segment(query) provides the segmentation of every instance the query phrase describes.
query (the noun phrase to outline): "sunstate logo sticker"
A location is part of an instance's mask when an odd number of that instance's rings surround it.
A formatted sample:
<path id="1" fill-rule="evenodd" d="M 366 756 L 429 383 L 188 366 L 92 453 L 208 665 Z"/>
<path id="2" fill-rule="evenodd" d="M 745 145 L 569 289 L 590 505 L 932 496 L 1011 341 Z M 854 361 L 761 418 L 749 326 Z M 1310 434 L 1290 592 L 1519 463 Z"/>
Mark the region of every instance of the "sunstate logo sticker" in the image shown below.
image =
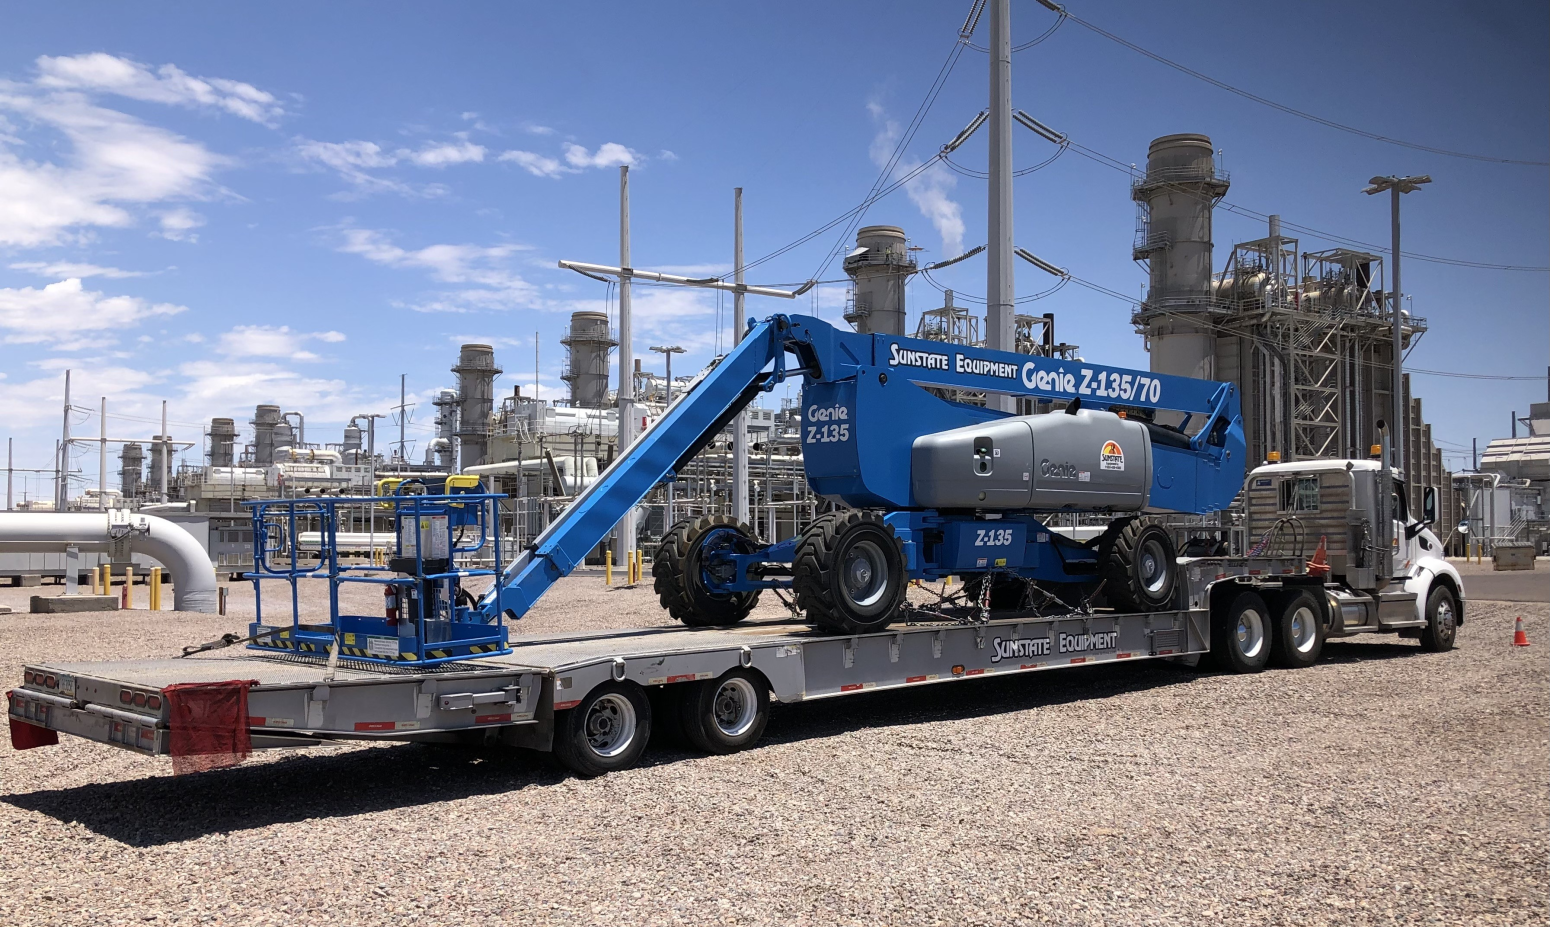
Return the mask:
<path id="1" fill-rule="evenodd" d="M 1101 450 L 1100 459 L 1101 469 L 1107 471 L 1121 471 L 1125 470 L 1124 454 L 1122 448 L 1114 441 L 1110 440 L 1105 442 Z"/>

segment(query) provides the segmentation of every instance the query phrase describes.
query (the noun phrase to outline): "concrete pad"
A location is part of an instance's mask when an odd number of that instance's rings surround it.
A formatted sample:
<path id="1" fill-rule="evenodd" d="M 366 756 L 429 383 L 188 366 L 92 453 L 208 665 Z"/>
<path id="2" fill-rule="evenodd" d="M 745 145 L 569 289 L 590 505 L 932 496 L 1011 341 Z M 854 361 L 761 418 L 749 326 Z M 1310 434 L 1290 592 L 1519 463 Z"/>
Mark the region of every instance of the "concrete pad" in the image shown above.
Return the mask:
<path id="1" fill-rule="evenodd" d="M 40 574 L 22 574 L 15 577 L 14 585 L 21 587 L 37 587 L 43 585 L 43 576 Z"/>
<path id="2" fill-rule="evenodd" d="M 31 596 L 31 612 L 43 614 L 119 610 L 119 597 L 114 595 L 97 595 L 84 594 L 71 596 Z"/>

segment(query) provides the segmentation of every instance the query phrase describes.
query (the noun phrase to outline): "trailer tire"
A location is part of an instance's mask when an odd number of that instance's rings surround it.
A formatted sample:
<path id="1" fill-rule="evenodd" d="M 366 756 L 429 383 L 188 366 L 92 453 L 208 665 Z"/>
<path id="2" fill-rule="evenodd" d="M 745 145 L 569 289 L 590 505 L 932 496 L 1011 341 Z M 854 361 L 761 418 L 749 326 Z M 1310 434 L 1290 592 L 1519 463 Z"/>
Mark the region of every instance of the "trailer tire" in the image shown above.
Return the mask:
<path id="1" fill-rule="evenodd" d="M 1177 575 L 1177 555 L 1171 532 L 1156 520 L 1145 518 L 1129 518 L 1112 524 L 1100 538 L 1097 546 L 1098 560 L 1107 603 L 1116 610 L 1141 612 L 1162 610 L 1173 606 Z"/>
<path id="2" fill-rule="evenodd" d="M 808 621 L 823 630 L 839 633 L 863 633 L 880 630 L 892 621 L 904 601 L 908 583 L 903 546 L 890 525 L 877 512 L 854 510 L 825 514 L 810 524 L 798 540 L 793 563 L 793 591 L 797 607 L 804 611 Z"/>
<path id="3" fill-rule="evenodd" d="M 1268 661 L 1272 647 L 1270 613 L 1263 598 L 1258 593 L 1245 590 L 1228 600 L 1225 609 L 1213 608 L 1211 655 L 1214 668 L 1235 673 L 1255 673 L 1261 671 Z"/>
<path id="4" fill-rule="evenodd" d="M 1420 644 L 1423 650 L 1430 652 L 1445 652 L 1452 649 L 1456 640 L 1458 607 L 1456 597 L 1446 586 L 1434 585 L 1427 598 L 1426 613 L 1427 625 L 1420 629 Z"/>
<path id="5" fill-rule="evenodd" d="M 691 628 L 734 624 L 746 618 L 758 601 L 759 591 L 723 593 L 713 591 L 706 586 L 702 561 L 706 551 L 713 548 L 732 549 L 739 553 L 750 553 L 760 547 L 750 527 L 728 516 L 715 515 L 680 521 L 671 527 L 663 538 L 653 561 L 654 591 L 658 594 L 660 603 L 673 617 Z"/>
<path id="6" fill-rule="evenodd" d="M 576 707 L 557 714 L 555 720 L 554 752 L 557 759 L 577 776 L 591 778 L 633 766 L 640 758 L 650 738 L 652 725 L 651 706 L 645 692 L 635 683 L 610 681 L 594 688 Z"/>
<path id="7" fill-rule="evenodd" d="M 734 668 L 716 679 L 693 683 L 686 686 L 679 702 L 679 723 L 689 743 L 701 751 L 719 755 L 729 754 L 752 746 L 762 735 L 769 717 L 769 687 L 762 674 L 746 668 Z"/>
<path id="8" fill-rule="evenodd" d="M 1313 665 L 1320 657 L 1325 637 L 1321 610 L 1316 596 L 1305 590 L 1288 592 L 1279 601 L 1270 658 L 1275 665 L 1286 668 L 1301 668 Z"/>

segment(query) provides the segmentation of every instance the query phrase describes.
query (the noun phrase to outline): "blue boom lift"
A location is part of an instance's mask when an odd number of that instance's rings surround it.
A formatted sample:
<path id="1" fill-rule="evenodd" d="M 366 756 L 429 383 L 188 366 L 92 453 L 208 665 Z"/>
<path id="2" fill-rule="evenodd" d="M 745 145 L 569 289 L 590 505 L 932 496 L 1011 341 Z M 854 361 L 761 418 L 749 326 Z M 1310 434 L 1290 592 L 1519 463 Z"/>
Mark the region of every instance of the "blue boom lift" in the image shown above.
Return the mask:
<path id="1" fill-rule="evenodd" d="M 688 626 L 730 625 L 747 617 L 762 590 L 788 588 L 809 622 L 822 630 L 850 634 L 879 630 L 898 616 L 909 581 L 959 575 L 982 606 L 1000 608 L 1022 602 L 1031 584 L 1072 603 L 1102 604 L 1124 611 L 1156 611 L 1175 607 L 1176 555 L 1171 531 L 1145 516 L 1153 512 L 1207 513 L 1227 507 L 1243 485 L 1245 444 L 1236 389 L 1229 384 L 900 337 L 842 331 L 815 317 L 776 315 L 752 324 L 741 343 L 709 369 L 527 548 L 503 563 L 491 494 L 393 495 L 373 502 L 393 509 L 397 551 L 384 567 L 341 567 L 330 553 L 315 567 L 268 562 L 288 544 L 272 542 L 299 506 L 331 524 L 330 500 L 282 501 L 255 505 L 256 578 L 295 580 L 304 572 L 340 583 L 380 583 L 389 602 L 389 617 L 340 615 L 336 590 L 330 625 L 300 624 L 268 637 L 258 621 L 252 646 L 326 652 L 332 645 L 356 660 L 404 664 L 429 663 L 507 652 L 504 621 L 520 619 L 558 579 L 570 573 L 653 488 L 674 476 L 757 396 L 791 377 L 802 377 L 802 439 L 808 483 L 817 494 L 844 507 L 820 516 L 796 538 L 770 546 L 732 518 L 712 515 L 672 525 L 653 560 L 655 591 L 671 614 Z M 1110 513 L 1115 517 L 1101 537 L 1083 544 L 1047 527 L 1041 517 L 1060 512 Z M 1067 403 L 1061 412 L 1015 416 L 953 399 L 967 391 Z M 494 553 L 493 570 L 459 570 L 452 555 L 486 547 Z M 463 580 L 480 575 L 495 579 L 478 600 L 462 588 Z M 1152 421 L 1156 409 L 1183 414 L 1174 428 Z"/>

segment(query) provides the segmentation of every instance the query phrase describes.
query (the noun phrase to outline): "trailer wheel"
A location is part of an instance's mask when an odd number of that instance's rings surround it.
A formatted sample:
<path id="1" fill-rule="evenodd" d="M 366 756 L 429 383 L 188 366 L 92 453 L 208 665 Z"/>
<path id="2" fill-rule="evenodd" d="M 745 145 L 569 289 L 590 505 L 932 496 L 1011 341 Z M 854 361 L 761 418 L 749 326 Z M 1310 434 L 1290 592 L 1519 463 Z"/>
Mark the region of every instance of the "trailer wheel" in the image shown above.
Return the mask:
<path id="1" fill-rule="evenodd" d="M 643 753 L 651 734 L 652 718 L 649 700 L 639 686 L 632 683 L 610 681 L 594 688 L 581 703 L 557 716 L 554 752 L 559 761 L 578 776 L 591 778 L 633 766 Z"/>
<path id="2" fill-rule="evenodd" d="M 698 749 L 713 754 L 727 754 L 750 747 L 761 737 L 769 717 L 769 694 L 767 682 L 760 673 L 744 668 L 734 668 L 716 679 L 693 683 L 682 696 L 680 703 L 680 723 L 689 742 Z"/>
<path id="3" fill-rule="evenodd" d="M 1264 669 L 1272 649 L 1270 613 L 1262 597 L 1253 591 L 1243 591 L 1233 598 L 1224 610 L 1213 609 L 1211 652 L 1214 667 L 1236 673 L 1254 673 Z"/>
<path id="4" fill-rule="evenodd" d="M 691 627 L 729 625 L 743 620 L 758 602 L 759 592 L 717 592 L 709 589 L 708 554 L 720 550 L 749 554 L 760 547 L 751 528 L 731 517 L 716 515 L 681 521 L 674 525 L 663 538 L 653 562 L 654 589 L 662 606 L 676 619 Z"/>
<path id="5" fill-rule="evenodd" d="M 1423 650 L 1434 652 L 1444 652 L 1453 649 L 1457 631 L 1457 602 L 1452 592 L 1445 586 L 1437 585 L 1429 593 L 1426 610 L 1427 625 L 1420 630 L 1420 643 Z"/>
<path id="6" fill-rule="evenodd" d="M 1132 518 L 1113 524 L 1100 538 L 1097 549 L 1105 596 L 1112 607 L 1124 611 L 1155 611 L 1168 608 L 1173 604 L 1177 567 L 1177 555 L 1171 533 L 1166 527 L 1151 519 Z"/>
<path id="7" fill-rule="evenodd" d="M 805 612 L 808 620 L 819 628 L 838 633 L 863 633 L 882 629 L 892 621 L 904 600 L 908 583 L 902 544 L 883 517 L 875 512 L 855 510 L 825 514 L 810 524 L 798 540 L 793 565 L 793 590 L 797 606 Z"/>
<path id="8" fill-rule="evenodd" d="M 1278 617 L 1275 622 L 1271 652 L 1273 662 L 1280 667 L 1299 668 L 1313 665 L 1320 656 L 1324 640 L 1324 628 L 1318 600 L 1310 592 L 1303 590 L 1289 593 L 1281 599 Z"/>

